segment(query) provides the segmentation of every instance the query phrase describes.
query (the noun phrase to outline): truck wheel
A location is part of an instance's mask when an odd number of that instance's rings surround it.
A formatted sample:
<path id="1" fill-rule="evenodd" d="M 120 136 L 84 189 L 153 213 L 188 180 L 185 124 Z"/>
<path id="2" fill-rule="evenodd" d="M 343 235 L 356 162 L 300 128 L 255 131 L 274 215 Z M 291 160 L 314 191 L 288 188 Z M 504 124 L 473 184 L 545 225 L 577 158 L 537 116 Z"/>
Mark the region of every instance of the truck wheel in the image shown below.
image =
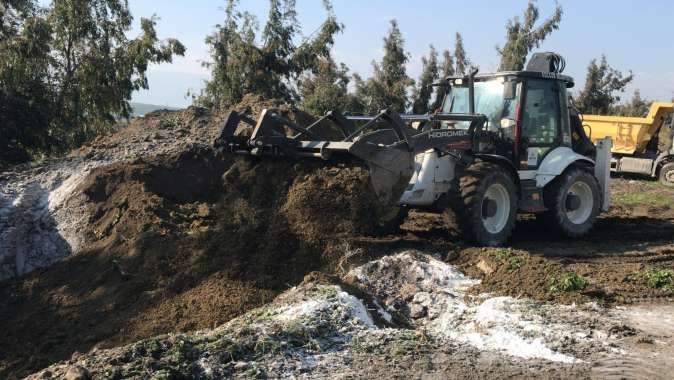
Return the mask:
<path id="1" fill-rule="evenodd" d="M 580 237 L 588 233 L 593 226 L 600 211 L 601 198 L 599 186 L 595 177 L 585 170 L 577 169 L 571 169 L 556 179 L 544 190 L 545 204 L 548 209 L 543 215 L 543 221 L 557 232 L 568 237 Z"/>
<path id="2" fill-rule="evenodd" d="M 674 186 L 674 162 L 672 162 L 664 165 L 660 170 L 660 175 L 659 177 L 660 181 L 663 185 L 670 186 Z"/>
<path id="3" fill-rule="evenodd" d="M 455 216 L 458 227 L 462 236 L 480 245 L 489 246 L 500 246 L 507 243 L 515 227 L 518 198 L 516 187 L 513 178 L 505 169 L 498 165 L 486 162 L 478 162 L 459 174 L 447 196 L 450 209 L 445 212 L 445 218 Z"/>

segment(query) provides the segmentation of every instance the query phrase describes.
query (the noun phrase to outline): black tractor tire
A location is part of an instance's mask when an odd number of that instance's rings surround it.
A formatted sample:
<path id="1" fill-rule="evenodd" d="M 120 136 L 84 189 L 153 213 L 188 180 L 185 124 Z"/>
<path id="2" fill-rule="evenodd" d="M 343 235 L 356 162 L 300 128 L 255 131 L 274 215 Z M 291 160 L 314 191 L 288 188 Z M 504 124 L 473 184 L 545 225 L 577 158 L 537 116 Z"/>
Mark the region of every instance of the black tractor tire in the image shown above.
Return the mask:
<path id="1" fill-rule="evenodd" d="M 660 170 L 659 179 L 661 183 L 662 184 L 666 186 L 673 187 L 674 187 L 674 162 L 670 162 L 662 166 Z"/>
<path id="2" fill-rule="evenodd" d="M 509 240 L 515 227 L 517 215 L 518 193 L 514 180 L 509 171 L 497 164 L 486 162 L 478 162 L 459 172 L 458 172 L 444 202 L 447 207 L 444 213 L 445 218 L 448 223 L 455 222 L 459 230 L 460 237 L 482 246 L 504 246 Z M 488 195 L 492 195 L 496 200 L 489 198 Z"/>
<path id="3" fill-rule="evenodd" d="M 587 234 L 592 228 L 600 211 L 602 200 L 601 192 L 597 180 L 589 171 L 578 168 L 571 168 L 545 187 L 544 192 L 544 199 L 545 205 L 548 210 L 540 216 L 546 226 L 556 233 L 567 237 L 578 238 Z"/>

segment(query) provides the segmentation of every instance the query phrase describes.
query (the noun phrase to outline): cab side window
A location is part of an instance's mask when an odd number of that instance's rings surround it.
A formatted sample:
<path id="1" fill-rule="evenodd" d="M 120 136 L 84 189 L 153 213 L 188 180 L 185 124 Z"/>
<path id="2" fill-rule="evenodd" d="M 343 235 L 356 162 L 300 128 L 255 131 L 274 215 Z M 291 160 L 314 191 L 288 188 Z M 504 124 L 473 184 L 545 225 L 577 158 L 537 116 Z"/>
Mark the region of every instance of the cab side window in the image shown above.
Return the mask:
<path id="1" fill-rule="evenodd" d="M 554 82 L 545 80 L 529 79 L 526 83 L 527 90 L 525 96 L 525 104 L 523 108 L 522 122 L 523 136 L 527 139 L 530 146 L 540 146 L 551 145 L 558 141 L 559 135 L 560 121 L 559 108 L 559 95 Z"/>

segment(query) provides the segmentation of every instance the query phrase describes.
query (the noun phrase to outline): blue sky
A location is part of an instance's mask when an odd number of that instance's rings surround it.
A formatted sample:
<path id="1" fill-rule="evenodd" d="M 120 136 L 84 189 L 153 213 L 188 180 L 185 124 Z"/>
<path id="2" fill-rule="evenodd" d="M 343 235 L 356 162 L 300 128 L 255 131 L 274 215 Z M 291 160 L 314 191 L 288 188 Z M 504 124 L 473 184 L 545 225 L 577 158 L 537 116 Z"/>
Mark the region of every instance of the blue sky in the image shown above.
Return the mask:
<path id="1" fill-rule="evenodd" d="M 347 64 L 351 70 L 365 76 L 371 73 L 371 61 L 382 57 L 382 37 L 387 33 L 389 19 L 398 19 L 410 57 L 407 73 L 416 79 L 421 69 L 420 58 L 427 53 L 429 44 L 433 44 L 439 51 L 453 47 L 455 31 L 462 33 L 469 58 L 479 65 L 482 72 L 495 70 L 498 64 L 495 46 L 504 42 L 506 21 L 524 10 L 527 0 L 458 0 L 448 1 L 418 0 L 414 1 L 392 0 L 333 0 L 336 16 L 347 27 L 337 38 L 333 53 L 336 59 Z M 674 20 L 674 6 L 667 0 L 635 1 L 622 0 L 602 1 L 561 0 L 564 14 L 560 27 L 542 45 L 539 50 L 551 50 L 562 54 L 567 60 L 566 73 L 576 78 L 577 88 L 582 87 L 587 66 L 591 59 L 605 54 L 613 67 L 624 71 L 633 70 L 636 82 L 623 97 L 630 98 L 634 88 L 640 88 L 642 96 L 652 99 L 670 100 L 674 94 L 674 34 L 669 26 Z M 204 39 L 224 18 L 224 1 L 202 0 L 128 0 L 136 20 L 156 14 L 160 18 L 157 28 L 160 37 L 176 37 L 187 46 L 186 56 L 175 60 L 174 64 L 153 66 L 149 69 L 150 90 L 135 93 L 134 101 L 171 106 L 186 106 L 190 102 L 185 96 L 188 90 L 199 90 L 209 73 L 199 64 L 210 57 Z M 297 0 L 297 9 L 304 34 L 308 35 L 320 26 L 325 16 L 320 0 Z M 261 25 L 265 23 L 269 0 L 241 0 L 240 9 L 256 14 Z M 556 2 L 549 0 L 539 0 L 538 5 L 544 18 L 552 12 Z"/>

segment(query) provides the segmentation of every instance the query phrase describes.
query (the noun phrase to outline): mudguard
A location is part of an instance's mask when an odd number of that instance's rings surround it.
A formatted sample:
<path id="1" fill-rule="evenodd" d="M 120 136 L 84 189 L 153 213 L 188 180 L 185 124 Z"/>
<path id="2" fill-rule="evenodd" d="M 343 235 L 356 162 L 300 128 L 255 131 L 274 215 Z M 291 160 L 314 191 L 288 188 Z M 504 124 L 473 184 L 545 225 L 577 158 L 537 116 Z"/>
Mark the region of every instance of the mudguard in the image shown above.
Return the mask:
<path id="1" fill-rule="evenodd" d="M 571 148 L 565 147 L 558 147 L 546 155 L 539 167 L 536 174 L 536 179 L 537 187 L 542 188 L 561 174 L 572 164 L 576 162 L 582 162 L 594 166 L 595 162 L 587 157 L 574 152 Z"/>

